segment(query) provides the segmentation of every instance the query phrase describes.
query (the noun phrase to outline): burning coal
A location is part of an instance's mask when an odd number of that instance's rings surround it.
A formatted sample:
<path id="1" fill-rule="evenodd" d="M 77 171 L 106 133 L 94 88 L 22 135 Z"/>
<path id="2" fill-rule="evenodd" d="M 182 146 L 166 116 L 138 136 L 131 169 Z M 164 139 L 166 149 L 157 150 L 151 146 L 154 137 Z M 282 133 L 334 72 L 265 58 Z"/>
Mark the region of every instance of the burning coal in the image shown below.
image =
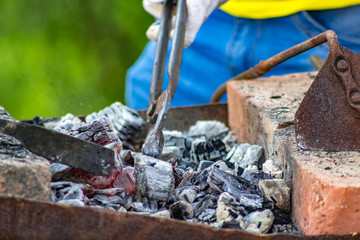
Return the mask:
<path id="1" fill-rule="evenodd" d="M 51 163 L 52 180 L 51 187 L 51 200 L 59 203 L 150 215 L 156 217 L 180 219 L 184 221 L 204 223 L 215 227 L 241 229 L 247 231 L 259 233 L 276 232 L 285 232 L 300 233 L 294 226 L 289 218 L 290 190 L 282 180 L 273 178 L 282 176 L 269 159 L 264 165 L 264 150 L 259 146 L 236 142 L 236 138 L 223 123 L 215 121 L 199 121 L 186 132 L 164 130 L 164 147 L 161 159 L 146 156 L 136 150 L 136 144 L 142 141 L 139 137 L 144 129 L 145 123 L 137 112 L 119 103 L 114 104 L 97 113 L 90 114 L 84 121 L 70 114 L 60 119 L 48 121 L 36 120 L 37 124 L 42 124 L 47 127 L 74 137 L 110 148 L 115 152 L 115 167 L 107 176 L 99 176 L 59 163 Z M 262 172 L 262 166 L 270 171 Z"/>

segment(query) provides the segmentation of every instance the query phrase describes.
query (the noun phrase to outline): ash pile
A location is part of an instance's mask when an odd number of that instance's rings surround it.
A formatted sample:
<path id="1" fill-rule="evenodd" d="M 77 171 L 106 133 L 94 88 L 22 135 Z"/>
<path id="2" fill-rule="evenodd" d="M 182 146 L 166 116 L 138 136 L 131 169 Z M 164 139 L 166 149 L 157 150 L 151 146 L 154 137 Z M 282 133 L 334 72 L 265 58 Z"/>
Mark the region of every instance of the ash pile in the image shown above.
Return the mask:
<path id="1" fill-rule="evenodd" d="M 115 103 L 99 112 L 88 115 L 84 121 L 70 114 L 56 121 L 44 121 L 37 119 L 36 123 L 60 132 L 113 149 L 115 153 L 116 162 L 114 170 L 106 176 L 98 176 L 58 163 L 51 163 L 52 181 L 51 185 L 52 191 L 51 200 L 60 203 L 106 209 L 116 211 L 150 215 L 155 217 L 179 219 L 189 222 L 204 223 L 215 227 L 237 229 L 258 233 L 286 232 L 300 234 L 290 219 L 290 190 L 282 179 L 282 174 L 270 159 L 265 161 L 262 147 L 243 143 L 237 143 L 234 135 L 223 123 L 215 121 L 199 121 L 185 132 L 164 130 L 164 147 L 161 160 L 141 154 L 136 148 L 146 124 L 137 112 L 119 103 Z"/>

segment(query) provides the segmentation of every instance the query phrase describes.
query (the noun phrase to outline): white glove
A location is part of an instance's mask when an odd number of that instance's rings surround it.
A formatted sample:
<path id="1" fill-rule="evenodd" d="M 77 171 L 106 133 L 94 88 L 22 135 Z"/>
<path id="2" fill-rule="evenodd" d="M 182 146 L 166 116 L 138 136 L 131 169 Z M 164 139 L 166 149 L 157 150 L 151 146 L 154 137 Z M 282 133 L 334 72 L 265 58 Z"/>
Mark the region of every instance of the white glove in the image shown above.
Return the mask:
<path id="1" fill-rule="evenodd" d="M 186 27 L 184 47 L 187 47 L 194 41 L 195 37 L 201 26 L 214 9 L 218 7 L 229 0 L 186 0 L 187 12 Z M 163 0 L 143 0 L 144 9 L 156 18 L 160 18 L 162 13 L 163 5 Z M 159 22 L 157 22 L 150 26 L 146 33 L 147 37 L 152 40 L 156 41 L 158 36 L 159 30 L 160 29 Z M 173 34 L 174 20 L 172 22 L 172 29 L 169 37 L 172 38 Z"/>

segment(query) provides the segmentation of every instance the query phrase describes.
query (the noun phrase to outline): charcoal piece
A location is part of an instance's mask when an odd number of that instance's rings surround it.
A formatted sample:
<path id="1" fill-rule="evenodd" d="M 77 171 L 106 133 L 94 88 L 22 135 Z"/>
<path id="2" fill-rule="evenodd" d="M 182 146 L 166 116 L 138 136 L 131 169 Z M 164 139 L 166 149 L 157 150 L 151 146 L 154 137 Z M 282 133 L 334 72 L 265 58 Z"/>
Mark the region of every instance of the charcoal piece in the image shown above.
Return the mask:
<path id="1" fill-rule="evenodd" d="M 179 188 L 183 187 L 187 185 L 191 185 L 191 183 L 189 181 L 193 178 L 194 174 L 192 172 L 188 171 L 186 172 L 184 172 L 182 176 L 181 182 L 179 183 L 177 187 Z M 177 170 L 178 172 L 178 169 Z"/>
<path id="2" fill-rule="evenodd" d="M 271 229 L 270 230 L 271 233 L 287 233 L 299 235 L 305 235 L 303 231 L 298 230 L 296 226 L 292 223 L 286 224 L 275 224 L 275 221 Z"/>
<path id="3" fill-rule="evenodd" d="M 178 201 L 169 206 L 170 213 L 172 218 L 183 220 L 188 219 L 190 219 L 194 217 L 194 212 L 193 208 L 191 204 L 185 201 Z"/>
<path id="4" fill-rule="evenodd" d="M 198 217 L 198 219 L 205 222 L 206 221 L 208 221 L 214 217 L 216 213 L 216 211 L 217 210 L 213 209 L 207 208 L 209 209 L 206 209 L 203 211 L 202 212 Z"/>
<path id="5" fill-rule="evenodd" d="M 57 190 L 56 195 L 56 196 L 58 200 L 62 200 L 65 195 L 66 195 L 73 185 L 71 186 L 65 187 Z"/>
<path id="6" fill-rule="evenodd" d="M 195 161 L 189 158 L 183 158 L 179 159 L 174 159 L 174 164 L 177 164 L 177 167 L 175 168 L 186 170 L 184 171 L 189 171 L 193 172 L 194 169 L 197 169 L 198 165 L 199 164 Z"/>
<path id="7" fill-rule="evenodd" d="M 258 189 L 259 183 L 262 180 L 269 179 L 269 180 L 274 178 L 264 172 L 256 171 L 248 171 L 245 169 L 244 173 L 240 176 L 243 178 L 250 182 L 251 182 L 252 186 L 256 186 L 256 192 L 257 194 L 261 194 L 260 189 Z M 255 168 L 256 168 L 256 166 L 252 166 Z M 248 167 L 247 169 L 249 169 Z"/>
<path id="8" fill-rule="evenodd" d="M 198 170 L 199 171 L 200 171 L 212 165 L 213 164 L 215 163 L 212 161 L 207 160 L 203 160 L 199 163 Z"/>
<path id="9" fill-rule="evenodd" d="M 101 189 L 111 187 L 115 177 L 117 176 L 119 171 L 117 168 L 115 169 L 106 176 L 99 176 L 90 174 L 82 170 L 69 167 L 62 167 L 67 165 L 60 164 L 62 165 L 57 165 L 57 163 L 53 163 L 55 164 L 51 164 L 53 173 L 52 177 L 52 181 L 69 181 L 77 183 L 87 183 L 97 189 Z"/>
<path id="10" fill-rule="evenodd" d="M 125 196 L 120 194 L 121 195 L 115 195 L 109 196 L 100 194 L 96 194 L 98 195 L 94 195 L 90 200 L 89 198 L 89 205 L 95 205 L 99 204 L 104 205 L 114 204 L 121 205 L 125 205 Z"/>
<path id="11" fill-rule="evenodd" d="M 135 136 L 142 131 L 145 125 L 144 121 L 136 111 L 118 102 L 116 102 L 102 110 L 97 113 L 96 112 L 89 115 L 85 118 L 86 122 L 88 123 L 100 117 L 107 117 L 110 121 L 116 131 L 119 138 L 123 141 L 128 141 L 133 144 L 136 138 Z"/>
<path id="12" fill-rule="evenodd" d="M 182 133 L 178 131 L 171 131 L 165 130 L 163 131 L 164 141 L 164 149 L 162 154 L 162 158 L 165 158 L 166 152 L 168 150 L 176 156 L 172 156 L 172 157 L 177 158 L 187 157 L 188 155 L 187 151 L 188 147 L 187 146 L 186 139 Z"/>
<path id="13" fill-rule="evenodd" d="M 124 188 L 109 188 L 107 189 L 98 189 L 94 191 L 94 194 L 105 195 L 110 196 L 117 195 L 124 192 Z"/>
<path id="14" fill-rule="evenodd" d="M 290 217 L 290 213 L 286 213 L 280 210 L 276 209 L 272 209 L 272 211 L 274 215 L 274 224 L 288 224 L 292 223 L 292 221 Z"/>
<path id="15" fill-rule="evenodd" d="M 223 222 L 222 226 L 221 227 L 221 228 L 228 229 L 243 229 L 240 227 L 240 223 L 239 222 L 235 220 L 231 220 L 230 222 Z"/>
<path id="16" fill-rule="evenodd" d="M 246 209 L 253 210 L 260 209 L 264 207 L 264 198 L 256 194 L 248 194 L 244 193 L 246 194 L 241 194 L 238 198 L 240 205 L 245 207 Z"/>
<path id="17" fill-rule="evenodd" d="M 257 233 L 261 233 L 263 234 L 268 232 L 272 225 L 274 218 L 274 216 L 271 210 L 267 209 L 263 211 L 255 211 L 244 217 L 244 219 L 246 226 L 245 231 Z"/>
<path id="18" fill-rule="evenodd" d="M 268 179 L 264 180 L 259 181 L 259 187 L 261 191 L 263 196 L 268 200 L 273 201 L 276 207 L 281 210 L 287 212 L 291 211 L 290 202 L 290 188 L 288 187 L 283 179 Z"/>
<path id="19" fill-rule="evenodd" d="M 122 143 L 116 134 L 111 123 L 108 118 L 104 117 L 100 117 L 87 124 L 83 125 L 73 128 L 72 132 L 69 135 L 73 136 L 82 140 L 92 142 L 114 150 L 115 153 L 119 154 L 122 149 Z"/>
<path id="20" fill-rule="evenodd" d="M 221 139 L 213 138 L 198 138 L 200 139 L 196 139 L 192 142 L 190 154 L 192 159 L 196 160 L 194 161 L 210 160 L 214 161 L 215 160 L 223 157 L 226 153 L 226 147 L 224 143 L 223 143 Z"/>
<path id="21" fill-rule="evenodd" d="M 125 150 L 121 151 L 120 155 L 120 159 L 122 163 L 133 166 L 135 161 L 135 159 L 132 152 L 129 150 Z"/>
<path id="22" fill-rule="evenodd" d="M 51 185 L 52 190 L 56 197 L 56 201 L 62 200 L 73 199 L 78 199 L 84 202 L 86 202 L 87 197 L 84 195 L 92 195 L 94 190 L 91 186 L 83 184 L 78 184 L 70 182 L 55 182 L 51 183 Z"/>
<path id="23" fill-rule="evenodd" d="M 241 177 L 246 179 L 246 178 L 249 174 L 250 175 L 256 174 L 260 172 L 257 166 L 255 165 L 248 165 L 244 170 L 240 176 L 241 176 Z M 247 180 L 251 182 L 251 179 L 248 180 L 248 178 Z M 240 174 L 236 175 L 239 176 L 239 175 Z"/>
<path id="24" fill-rule="evenodd" d="M 53 182 L 54 181 L 58 181 L 65 178 L 69 171 L 71 171 L 72 168 L 69 166 L 64 164 L 58 163 L 52 163 L 51 165 L 50 163 L 50 168 Z"/>
<path id="25" fill-rule="evenodd" d="M 177 168 L 173 167 L 174 184 L 175 188 L 176 187 L 180 184 L 183 179 L 182 174 L 183 176 L 184 170 L 180 169 L 175 169 Z"/>
<path id="26" fill-rule="evenodd" d="M 6 111 L 5 110 L 1 105 L 0 107 L 0 119 L 12 121 L 15 121 L 15 119 Z"/>
<path id="27" fill-rule="evenodd" d="M 245 208 L 245 207 L 249 208 L 248 204 L 247 204 L 242 201 L 240 201 L 229 193 L 227 192 L 223 192 L 219 197 L 217 203 L 218 204 L 222 202 L 226 205 L 231 207 L 234 210 L 239 213 L 243 216 L 248 214 L 248 212 Z"/>
<path id="28" fill-rule="evenodd" d="M 63 171 L 59 172 L 52 176 L 52 181 L 69 181 L 79 183 L 86 183 L 96 189 L 117 188 L 124 188 L 126 195 L 132 195 L 136 194 L 134 172 L 133 167 L 128 166 L 128 167 L 122 169 L 121 167 L 117 167 L 111 172 L 108 175 L 104 176 L 93 175 L 79 169 L 71 168 L 67 168 Z"/>
<path id="29" fill-rule="evenodd" d="M 256 186 L 252 186 L 250 182 L 240 177 L 237 177 L 219 169 L 215 167 L 212 167 L 208 175 L 207 181 L 211 188 L 212 188 L 219 192 L 228 192 L 236 197 L 238 197 L 242 195 L 242 194 L 249 193 L 257 192 L 258 191 Z"/>
<path id="30" fill-rule="evenodd" d="M 156 201 L 157 200 L 152 200 L 147 198 L 143 198 L 142 201 L 143 202 L 134 202 L 130 204 L 131 209 L 132 209 L 137 212 L 141 212 L 154 213 L 158 211 L 158 205 Z"/>
<path id="31" fill-rule="evenodd" d="M 180 201 L 185 201 L 189 203 L 192 203 L 195 199 L 197 195 L 197 193 L 200 189 L 199 187 L 195 186 L 184 186 L 186 187 L 178 188 L 175 191 L 176 199 Z"/>
<path id="32" fill-rule="evenodd" d="M 69 189 L 69 190 L 64 196 L 62 200 L 77 199 L 81 201 L 84 201 L 84 194 L 80 186 L 79 185 L 75 185 L 73 186 Z"/>
<path id="33" fill-rule="evenodd" d="M 230 162 L 226 162 L 224 161 L 220 160 L 216 162 L 213 165 L 213 167 L 216 167 L 224 171 L 233 175 L 234 175 L 234 171 L 233 168 L 229 167 L 229 165 L 232 165 L 228 163 Z"/>
<path id="34" fill-rule="evenodd" d="M 191 180 L 192 185 L 196 185 L 196 186 L 200 187 L 200 190 L 204 190 L 207 186 L 208 188 L 208 184 L 207 180 L 210 172 L 211 172 L 212 168 L 212 166 L 201 171 L 200 173 L 196 173 L 192 179 Z"/>
<path id="35" fill-rule="evenodd" d="M 245 228 L 245 224 L 242 215 L 237 211 L 230 206 L 226 205 L 225 202 L 219 202 L 216 209 L 216 220 L 219 227 L 227 226 L 227 227 L 244 229 Z"/>
<path id="36" fill-rule="evenodd" d="M 198 217 L 205 209 L 215 207 L 216 197 L 209 195 L 207 195 L 201 199 L 196 205 L 194 208 L 194 217 Z"/>
<path id="37" fill-rule="evenodd" d="M 219 197 L 218 202 L 224 202 L 225 204 L 236 208 L 243 213 L 246 213 L 243 208 L 253 211 L 257 209 L 259 209 L 263 208 L 263 205 L 264 199 L 260 196 L 256 194 L 243 193 L 240 195 L 236 197 L 227 192 L 223 192 Z M 237 206 L 242 206 L 240 207 Z"/>
<path id="38" fill-rule="evenodd" d="M 164 142 L 164 146 L 173 146 L 184 147 L 185 142 L 185 138 L 182 132 L 174 130 L 172 131 L 167 130 L 163 130 Z"/>
<path id="39" fill-rule="evenodd" d="M 8 135 L 4 134 L 0 132 L 0 154 L 9 155 L 10 155 L 17 158 L 25 158 L 28 153 L 29 155 L 29 151 L 24 147 L 20 141 L 15 138 Z"/>
<path id="40" fill-rule="evenodd" d="M 85 205 L 85 203 L 78 199 L 68 199 L 66 200 L 61 200 L 56 203 L 58 203 L 70 205 L 75 206 L 79 206 L 84 207 Z"/>
<path id="41" fill-rule="evenodd" d="M 112 186 L 118 188 L 123 188 L 127 196 L 132 195 L 134 195 L 136 192 L 135 184 L 134 167 L 129 166 L 121 170 L 115 178 L 113 182 Z"/>
<path id="42" fill-rule="evenodd" d="M 163 210 L 159 211 L 150 215 L 151 216 L 161 218 L 170 219 L 170 211 L 168 210 Z"/>
<path id="43" fill-rule="evenodd" d="M 83 124 L 85 123 L 80 119 L 72 114 L 69 113 L 64 116 L 60 118 L 60 120 L 53 122 L 46 123 L 46 127 L 65 134 L 68 134 L 72 132 L 74 128 Z"/>
<path id="44" fill-rule="evenodd" d="M 145 155 L 140 154 L 135 156 L 135 168 L 136 190 L 143 196 L 153 199 L 166 201 L 170 199 L 173 193 L 174 189 L 174 180 L 173 169 L 170 163 L 150 157 Z"/>
<path id="45" fill-rule="evenodd" d="M 35 116 L 33 119 L 24 121 L 22 122 L 29 124 L 40 126 L 45 127 L 45 125 L 44 124 L 50 120 L 47 120 L 43 118 L 40 116 Z"/>
<path id="46" fill-rule="evenodd" d="M 232 147 L 232 148 L 229 152 L 226 157 L 226 159 L 235 164 L 235 171 L 237 171 L 237 168 L 240 167 L 244 169 L 250 165 L 261 166 L 262 163 L 264 159 L 264 151 L 262 147 L 257 145 L 252 145 L 245 143 L 241 143 Z M 238 177 L 238 172 L 234 172 Z"/>

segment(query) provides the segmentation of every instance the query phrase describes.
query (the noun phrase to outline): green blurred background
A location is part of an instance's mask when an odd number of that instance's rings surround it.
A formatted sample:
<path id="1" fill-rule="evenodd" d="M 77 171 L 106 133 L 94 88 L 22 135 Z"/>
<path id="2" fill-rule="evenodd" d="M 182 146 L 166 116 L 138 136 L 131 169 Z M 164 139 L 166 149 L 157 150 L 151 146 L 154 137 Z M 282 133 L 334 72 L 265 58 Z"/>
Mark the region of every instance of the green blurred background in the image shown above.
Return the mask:
<path id="1" fill-rule="evenodd" d="M 126 71 L 135 61 L 140 54 L 147 41 L 145 34 L 146 29 L 152 23 L 153 18 L 143 10 L 141 0 L 4 0 L 0 0 L 0 103 L 15 119 L 29 119 L 39 115 L 44 117 L 53 116 L 61 116 L 69 112 L 76 114 L 87 114 L 101 109 L 116 101 L 124 102 L 124 83 Z"/>

